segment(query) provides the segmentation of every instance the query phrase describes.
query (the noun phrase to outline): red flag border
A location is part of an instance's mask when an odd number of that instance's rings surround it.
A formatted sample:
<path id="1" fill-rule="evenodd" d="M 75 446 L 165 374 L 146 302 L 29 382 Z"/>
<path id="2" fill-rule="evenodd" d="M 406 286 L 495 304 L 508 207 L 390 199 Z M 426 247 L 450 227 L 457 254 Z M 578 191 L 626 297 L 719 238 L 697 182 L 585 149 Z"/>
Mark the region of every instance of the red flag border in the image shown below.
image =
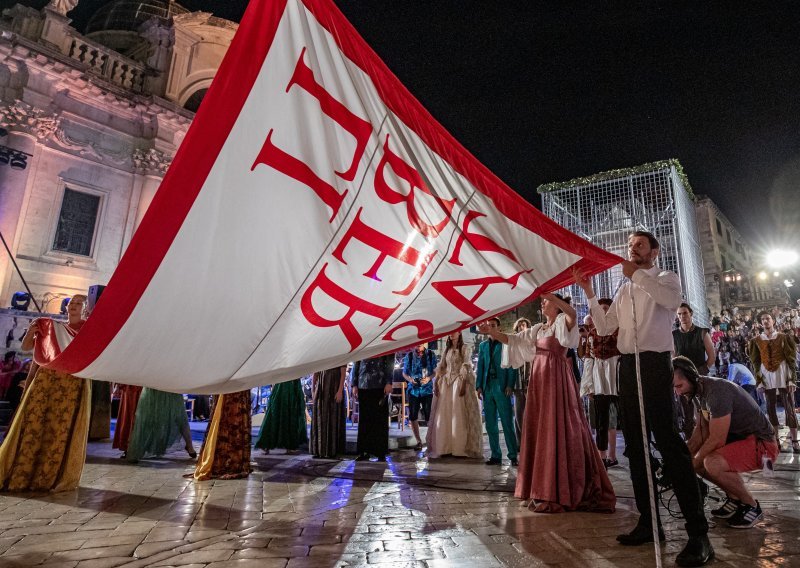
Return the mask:
<path id="1" fill-rule="evenodd" d="M 75 374 L 90 365 L 106 348 L 129 318 L 167 253 L 204 184 L 246 101 L 263 65 L 286 7 L 287 0 L 252 0 L 249 5 L 208 93 L 147 212 L 95 309 L 95 317 L 91 318 L 66 350 L 47 366 Z M 597 247 L 560 226 L 518 195 L 471 154 L 427 111 L 390 70 L 330 0 L 299 0 L 332 36 L 343 53 L 370 77 L 380 97 L 390 110 L 426 144 L 482 193 L 492 199 L 497 208 L 504 216 L 538 234 L 547 241 L 581 257 L 591 256 L 600 260 L 581 259 L 575 266 L 587 274 L 598 273 L 618 263 L 620 258 Z M 572 266 L 538 288 L 528 300 L 545 291 L 560 288 L 570 283 Z M 172 190 L 180 184 L 181 191 Z M 178 179 L 176 172 L 185 176 Z"/>

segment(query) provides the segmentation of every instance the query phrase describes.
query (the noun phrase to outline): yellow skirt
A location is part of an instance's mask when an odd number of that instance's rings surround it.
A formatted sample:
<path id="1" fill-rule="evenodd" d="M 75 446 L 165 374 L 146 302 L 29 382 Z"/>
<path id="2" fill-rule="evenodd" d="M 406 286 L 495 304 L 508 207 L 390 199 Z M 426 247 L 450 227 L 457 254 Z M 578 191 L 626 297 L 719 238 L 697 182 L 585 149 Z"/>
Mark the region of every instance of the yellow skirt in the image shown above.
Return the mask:
<path id="1" fill-rule="evenodd" d="M 27 388 L 7 434 L 0 448 L 0 489 L 7 491 L 64 491 L 78 488 L 85 460 L 90 416 L 91 394 L 89 381 L 67 374 L 40 368 Z"/>

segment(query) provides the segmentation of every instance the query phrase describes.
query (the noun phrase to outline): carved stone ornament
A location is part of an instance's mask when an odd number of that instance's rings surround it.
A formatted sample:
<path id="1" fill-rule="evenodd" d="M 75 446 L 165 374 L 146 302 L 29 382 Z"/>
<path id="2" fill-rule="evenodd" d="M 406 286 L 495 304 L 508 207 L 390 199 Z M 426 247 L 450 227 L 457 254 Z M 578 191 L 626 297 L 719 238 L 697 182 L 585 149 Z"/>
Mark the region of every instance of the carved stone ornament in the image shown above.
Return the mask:
<path id="1" fill-rule="evenodd" d="M 66 14 L 77 6 L 79 0 L 51 0 L 46 8 L 64 16 L 66 16 Z"/>
<path id="2" fill-rule="evenodd" d="M 60 118 L 52 113 L 40 108 L 32 106 L 22 101 L 16 101 L 8 105 L 0 106 L 0 122 L 7 130 L 24 132 L 36 136 L 40 141 L 50 138 L 58 129 L 60 122 Z"/>
<path id="3" fill-rule="evenodd" d="M 160 151 L 155 149 L 149 149 L 145 150 L 136 148 L 133 153 L 133 162 L 136 169 L 143 172 L 150 172 L 164 175 L 171 163 L 171 159 L 167 155 Z"/>
<path id="4" fill-rule="evenodd" d="M 116 149 L 109 148 L 85 134 L 82 137 L 75 133 L 71 133 L 63 126 L 56 131 L 52 141 L 62 148 L 71 151 L 78 155 L 92 159 L 99 162 L 111 163 L 118 166 L 123 166 L 129 163 L 129 159 L 131 148 L 129 145 L 123 145 Z"/>

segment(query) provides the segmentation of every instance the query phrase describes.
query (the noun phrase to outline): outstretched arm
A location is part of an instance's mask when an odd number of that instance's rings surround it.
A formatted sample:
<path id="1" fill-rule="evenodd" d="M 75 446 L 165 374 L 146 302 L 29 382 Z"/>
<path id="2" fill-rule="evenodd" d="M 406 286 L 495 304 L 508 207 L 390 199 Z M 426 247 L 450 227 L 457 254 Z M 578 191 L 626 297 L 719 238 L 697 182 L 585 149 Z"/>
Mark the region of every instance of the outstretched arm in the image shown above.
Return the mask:
<path id="1" fill-rule="evenodd" d="M 570 304 L 559 298 L 552 293 L 544 293 L 541 297 L 551 302 L 555 303 L 564 314 L 568 331 L 571 330 L 574 326 L 576 322 L 576 310 Z"/>
<path id="2" fill-rule="evenodd" d="M 590 313 L 598 335 L 604 336 L 612 334 L 618 327 L 616 299 L 613 302 L 610 308 L 607 312 L 602 309 L 598 302 L 590 279 L 584 274 L 577 271 L 573 271 L 573 275 L 576 279 L 576 284 L 583 289 L 589 303 Z"/>

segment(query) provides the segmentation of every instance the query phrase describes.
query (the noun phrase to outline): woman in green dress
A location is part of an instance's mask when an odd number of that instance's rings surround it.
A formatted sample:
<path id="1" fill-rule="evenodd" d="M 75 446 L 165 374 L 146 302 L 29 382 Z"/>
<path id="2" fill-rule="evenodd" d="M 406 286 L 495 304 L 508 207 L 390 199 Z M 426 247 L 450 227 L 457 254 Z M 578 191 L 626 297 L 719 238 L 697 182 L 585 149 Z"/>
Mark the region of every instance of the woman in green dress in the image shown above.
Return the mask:
<path id="1" fill-rule="evenodd" d="M 165 454 L 173 444 L 182 438 L 185 444 L 185 449 L 191 458 L 196 458 L 197 454 L 193 447 L 185 404 L 181 394 L 169 393 L 145 387 L 142 391 L 137 405 L 133 431 L 130 438 L 126 455 L 128 461 L 135 462 L 147 456 L 160 456 Z"/>
<path id="2" fill-rule="evenodd" d="M 267 454 L 271 450 L 277 448 L 285 449 L 288 453 L 297 451 L 300 446 L 308 441 L 305 414 L 305 399 L 300 378 L 273 385 L 265 415 L 254 447 L 263 449 Z"/>

